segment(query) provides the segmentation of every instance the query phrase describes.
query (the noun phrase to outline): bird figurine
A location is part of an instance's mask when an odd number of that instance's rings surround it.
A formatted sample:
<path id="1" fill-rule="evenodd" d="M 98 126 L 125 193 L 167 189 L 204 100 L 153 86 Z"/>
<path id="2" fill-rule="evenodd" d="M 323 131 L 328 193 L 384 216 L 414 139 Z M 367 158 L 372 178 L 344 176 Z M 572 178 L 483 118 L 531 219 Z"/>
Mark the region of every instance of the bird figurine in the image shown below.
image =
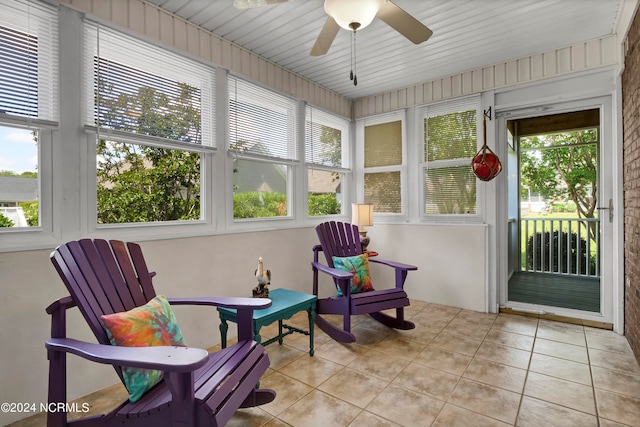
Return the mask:
<path id="1" fill-rule="evenodd" d="M 258 267 L 255 271 L 255 276 L 258 282 L 258 286 L 253 289 L 253 296 L 260 298 L 267 298 L 269 295 L 269 291 L 268 287 L 271 281 L 271 273 L 269 269 L 265 271 L 263 263 L 263 258 L 259 256 L 258 261 Z"/>

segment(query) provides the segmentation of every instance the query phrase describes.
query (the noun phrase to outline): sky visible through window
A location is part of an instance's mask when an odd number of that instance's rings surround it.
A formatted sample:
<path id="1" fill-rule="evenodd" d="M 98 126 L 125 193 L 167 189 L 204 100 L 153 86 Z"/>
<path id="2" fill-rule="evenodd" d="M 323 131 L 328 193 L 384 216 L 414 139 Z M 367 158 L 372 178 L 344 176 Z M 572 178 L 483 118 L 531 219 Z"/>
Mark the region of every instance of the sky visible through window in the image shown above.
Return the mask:
<path id="1" fill-rule="evenodd" d="M 0 126 L 0 171 L 12 171 L 18 174 L 25 172 L 36 172 L 38 163 L 38 152 L 37 145 L 30 130 L 10 127 Z"/>

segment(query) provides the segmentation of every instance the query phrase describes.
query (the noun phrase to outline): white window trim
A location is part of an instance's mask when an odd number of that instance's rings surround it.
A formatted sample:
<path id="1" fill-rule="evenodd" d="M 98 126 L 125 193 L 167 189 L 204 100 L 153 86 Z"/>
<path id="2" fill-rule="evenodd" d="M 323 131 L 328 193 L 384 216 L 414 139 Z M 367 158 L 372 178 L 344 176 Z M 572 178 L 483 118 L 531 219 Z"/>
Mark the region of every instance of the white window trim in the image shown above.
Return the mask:
<path id="1" fill-rule="evenodd" d="M 468 223 L 475 224 L 484 222 L 484 205 L 485 191 L 482 181 L 476 180 L 476 212 L 472 214 L 426 214 L 424 210 L 425 198 L 424 178 L 429 162 L 424 161 L 425 157 L 424 146 L 424 131 L 423 120 L 425 116 L 425 111 L 431 108 L 436 108 L 445 115 L 451 104 L 451 111 L 456 110 L 452 106 L 467 102 L 476 102 L 476 132 L 477 138 L 476 147 L 478 151 L 483 145 L 483 126 L 482 121 L 483 115 L 481 94 L 424 105 L 415 108 L 416 136 L 416 142 L 419 154 L 418 163 L 418 198 L 419 202 L 418 209 L 418 219 L 420 223 L 441 224 L 461 224 Z M 440 167 L 459 166 L 468 165 L 471 169 L 471 159 L 464 159 L 441 160 L 434 162 Z"/>
<path id="2" fill-rule="evenodd" d="M 405 109 L 393 112 L 357 120 L 356 125 L 356 153 L 354 165 L 356 186 L 355 197 L 354 202 L 360 203 L 364 201 L 364 177 L 365 173 L 364 160 L 364 128 L 368 126 L 397 121 L 401 121 L 402 149 L 402 164 L 400 165 L 366 168 L 366 172 L 370 173 L 396 171 L 400 171 L 401 189 L 401 213 L 383 213 L 375 212 L 374 217 L 374 222 L 386 223 L 405 222 L 409 216 L 408 183 L 408 154 L 407 131 L 407 119 Z"/>

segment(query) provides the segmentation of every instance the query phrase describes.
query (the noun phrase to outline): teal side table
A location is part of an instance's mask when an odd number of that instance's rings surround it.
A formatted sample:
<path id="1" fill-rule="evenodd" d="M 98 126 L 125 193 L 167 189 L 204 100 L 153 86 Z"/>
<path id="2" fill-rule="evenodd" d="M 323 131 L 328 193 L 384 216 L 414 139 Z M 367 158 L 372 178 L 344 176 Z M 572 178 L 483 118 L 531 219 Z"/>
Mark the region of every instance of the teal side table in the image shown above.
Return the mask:
<path id="1" fill-rule="evenodd" d="M 295 332 L 309 335 L 310 339 L 310 346 L 309 355 L 314 356 L 314 328 L 316 297 L 317 296 L 285 289 L 275 289 L 270 291 L 269 297 L 272 301 L 272 306 L 268 308 L 253 311 L 253 322 L 254 340 L 261 344 L 260 328 L 270 324 L 277 320 L 279 335 L 261 343 L 265 346 L 276 341 L 282 345 L 284 337 Z M 222 348 L 226 348 L 227 341 L 228 321 L 237 323 L 237 313 L 235 309 L 221 307 L 217 307 L 220 317 L 221 322 L 220 327 Z M 283 320 L 289 319 L 295 314 L 305 309 L 308 313 L 309 325 L 309 330 L 307 331 L 285 324 Z"/>

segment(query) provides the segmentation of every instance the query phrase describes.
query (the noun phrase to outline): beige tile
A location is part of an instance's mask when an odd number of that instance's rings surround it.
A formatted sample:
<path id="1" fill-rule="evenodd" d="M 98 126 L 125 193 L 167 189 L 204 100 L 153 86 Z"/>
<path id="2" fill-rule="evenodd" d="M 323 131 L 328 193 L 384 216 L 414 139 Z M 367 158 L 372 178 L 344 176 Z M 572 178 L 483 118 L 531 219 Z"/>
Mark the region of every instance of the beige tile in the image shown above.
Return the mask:
<path id="1" fill-rule="evenodd" d="M 462 336 L 467 337 L 478 340 L 483 340 L 487 334 L 490 328 L 489 326 L 482 324 L 477 324 L 468 322 L 468 321 L 455 318 L 443 329 L 443 332 Z"/>
<path id="2" fill-rule="evenodd" d="M 270 366 L 273 369 L 279 369 L 301 357 L 305 356 L 309 356 L 308 352 L 285 345 L 272 344 L 266 347 L 265 348 L 269 356 Z"/>
<path id="3" fill-rule="evenodd" d="M 372 345 L 377 343 L 389 335 L 387 333 L 379 332 L 360 326 L 354 326 L 351 331 L 356 337 L 356 344 L 363 347 L 369 347 Z"/>
<path id="4" fill-rule="evenodd" d="M 587 335 L 587 345 L 589 349 L 594 349 L 620 353 L 634 356 L 627 340 L 623 337 L 619 336 L 614 337 L 614 336 L 607 337 L 596 335 Z"/>
<path id="5" fill-rule="evenodd" d="M 399 387 L 390 385 L 369 404 L 366 410 L 388 420 L 392 420 L 399 425 L 407 427 L 424 426 L 429 426 L 435 419 L 444 404 L 444 402 L 426 395 Z M 325 424 L 327 427 L 331 424 Z"/>
<path id="6" fill-rule="evenodd" d="M 524 335 L 507 331 L 497 329 L 493 329 L 486 335 L 485 342 L 493 343 L 522 350 L 531 351 L 533 346 L 534 338 L 531 336 Z"/>
<path id="7" fill-rule="evenodd" d="M 393 384 L 432 396 L 438 399 L 446 401 L 449 397 L 461 377 L 446 372 L 415 363 L 411 363 L 394 379 Z"/>
<path id="8" fill-rule="evenodd" d="M 391 381 L 411 362 L 408 360 L 402 359 L 373 350 L 369 350 L 363 355 L 351 362 L 348 366 L 350 368 L 366 374 L 371 375 L 386 381 Z"/>
<path id="9" fill-rule="evenodd" d="M 489 313 L 485 313 L 467 310 L 461 310 L 456 317 L 457 320 L 463 320 L 467 322 L 481 325 L 480 324 L 491 327 L 497 317 L 497 314 Z"/>
<path id="10" fill-rule="evenodd" d="M 316 387 L 345 367 L 317 356 L 311 357 L 307 355 L 292 362 L 279 369 L 280 372 L 286 375 L 313 387 Z"/>
<path id="11" fill-rule="evenodd" d="M 470 364 L 463 376 L 476 381 L 515 392 L 522 393 L 525 381 L 527 371 L 526 370 L 513 367 L 506 365 L 475 358 Z"/>
<path id="12" fill-rule="evenodd" d="M 416 324 L 416 328 L 423 328 L 427 327 L 432 328 L 437 330 L 441 330 L 445 327 L 455 318 L 455 314 L 444 313 L 440 312 L 432 312 L 428 307 L 422 311 L 411 318 L 411 321 Z"/>
<path id="13" fill-rule="evenodd" d="M 461 376 L 472 359 L 472 357 L 463 354 L 450 352 L 436 346 L 428 345 L 414 360 L 414 362 L 437 369 L 448 372 L 455 375 Z"/>
<path id="14" fill-rule="evenodd" d="M 631 373 L 640 374 L 640 366 L 633 356 L 624 354 L 593 349 L 589 349 L 589 356 L 591 365 L 616 370 L 623 371 Z"/>
<path id="15" fill-rule="evenodd" d="M 389 334 L 395 330 L 379 322 L 368 315 L 357 315 L 352 317 L 352 328 L 356 326 L 367 329 L 384 334 Z M 395 311 L 392 313 L 387 313 L 395 318 Z M 353 323 L 353 321 L 357 319 L 357 323 Z M 340 325 L 342 328 L 342 321 Z"/>
<path id="16" fill-rule="evenodd" d="M 510 424 L 514 424 L 516 417 L 520 398 L 520 394 L 488 385 L 480 383 L 464 378 L 462 378 L 456 387 L 448 402 L 461 407 Z"/>
<path id="17" fill-rule="evenodd" d="M 522 402 L 516 424 L 519 427 L 530 427 L 553 426 L 557 425 L 583 427 L 598 427 L 598 421 L 595 416 L 540 400 L 524 396 Z"/>
<path id="18" fill-rule="evenodd" d="M 460 427 L 464 426 L 483 427 L 505 427 L 510 425 L 469 410 L 450 404 L 446 404 L 431 427 Z"/>
<path id="19" fill-rule="evenodd" d="M 349 368 L 345 368 L 319 386 L 317 389 L 358 407 L 363 408 L 367 406 L 390 382 L 385 381 Z"/>
<path id="20" fill-rule="evenodd" d="M 439 328 L 427 326 L 422 326 L 420 325 L 413 329 L 407 330 L 394 330 L 392 334 L 397 337 L 402 338 L 421 343 L 425 344 L 429 344 L 442 330 L 442 328 Z"/>
<path id="21" fill-rule="evenodd" d="M 355 343 L 347 344 L 336 342 L 338 341 L 331 340 L 319 346 L 315 350 L 315 356 L 323 358 L 342 365 L 347 365 L 357 358 L 365 353 L 367 349 Z"/>
<path id="22" fill-rule="evenodd" d="M 536 353 L 544 354 L 550 356 L 566 359 L 582 363 L 588 363 L 589 359 L 588 359 L 586 347 L 563 343 L 562 342 L 552 341 L 544 339 L 536 339 L 533 350 Z"/>
<path id="23" fill-rule="evenodd" d="M 630 426 L 640 426 L 640 400 L 636 398 L 621 395 L 600 389 L 596 389 L 596 400 L 600 417 Z"/>
<path id="24" fill-rule="evenodd" d="M 271 414 L 276 416 L 309 393 L 314 389 L 312 387 L 279 372 L 274 372 L 273 374 L 266 377 L 261 381 L 261 387 L 271 389 L 276 391 L 276 396 L 275 400 L 267 404 L 261 406 L 260 408 Z"/>
<path id="25" fill-rule="evenodd" d="M 348 426 L 355 417 L 360 413 L 361 409 L 348 403 L 317 390 L 316 389 L 283 412 L 278 418 L 290 425 L 294 427 L 324 427 L 328 426 L 343 427 Z"/>
<path id="26" fill-rule="evenodd" d="M 413 360 L 426 346 L 426 344 L 402 338 L 390 336 L 375 344 L 370 347 L 372 349 L 389 355 L 408 360 Z"/>
<path id="27" fill-rule="evenodd" d="M 592 388 L 581 384 L 532 372 L 530 372 L 527 377 L 524 394 L 528 396 L 573 409 L 595 415 L 596 413 L 593 392 Z"/>
<path id="28" fill-rule="evenodd" d="M 581 324 L 577 323 L 569 323 L 561 321 L 543 319 L 539 319 L 539 324 L 538 322 L 539 329 L 552 329 L 560 331 L 571 331 L 580 333 L 584 333 L 584 328 Z M 564 320 L 564 318 L 560 318 L 560 319 Z"/>
<path id="29" fill-rule="evenodd" d="M 600 427 L 630 427 L 630 426 L 606 419 L 601 417 L 600 419 L 599 417 Z"/>
<path id="30" fill-rule="evenodd" d="M 629 396 L 634 397 L 640 396 L 640 375 L 624 372 L 611 370 L 595 366 L 592 366 L 592 371 L 594 387 Z"/>
<path id="31" fill-rule="evenodd" d="M 366 411 L 362 411 L 350 425 L 349 423 L 349 427 L 396 427 L 400 425 L 391 421 Z"/>
<path id="32" fill-rule="evenodd" d="M 545 327 L 539 327 L 537 334 L 537 338 L 541 338 L 543 339 L 581 346 L 585 346 L 585 334 L 582 332 L 571 330 L 561 330 Z"/>
<path id="33" fill-rule="evenodd" d="M 239 409 L 233 416 L 226 425 L 226 427 L 258 427 L 263 426 L 271 420 L 274 417 L 257 406 L 252 408 L 247 408 Z"/>
<path id="34" fill-rule="evenodd" d="M 470 356 L 474 355 L 482 343 L 482 341 L 445 332 L 442 332 L 432 341 L 430 345 L 441 348 L 445 350 Z"/>
<path id="35" fill-rule="evenodd" d="M 504 364 L 518 368 L 525 369 L 528 367 L 531 356 L 531 352 L 485 342 L 481 345 L 474 357 L 478 358 Z"/>
<path id="36" fill-rule="evenodd" d="M 291 427 L 290 425 L 281 420 L 277 418 L 274 418 L 268 422 L 263 426 L 265 427 Z"/>
<path id="37" fill-rule="evenodd" d="M 580 383 L 586 385 L 591 386 L 591 373 L 588 364 L 579 363 L 568 360 L 540 354 L 534 353 L 531 360 L 529 371 L 540 373 L 545 375 L 563 379 Z"/>
<path id="38" fill-rule="evenodd" d="M 492 326 L 492 329 L 498 329 L 518 333 L 524 335 L 535 336 L 537 329 L 538 319 L 529 317 L 510 314 L 499 314 Z"/>

